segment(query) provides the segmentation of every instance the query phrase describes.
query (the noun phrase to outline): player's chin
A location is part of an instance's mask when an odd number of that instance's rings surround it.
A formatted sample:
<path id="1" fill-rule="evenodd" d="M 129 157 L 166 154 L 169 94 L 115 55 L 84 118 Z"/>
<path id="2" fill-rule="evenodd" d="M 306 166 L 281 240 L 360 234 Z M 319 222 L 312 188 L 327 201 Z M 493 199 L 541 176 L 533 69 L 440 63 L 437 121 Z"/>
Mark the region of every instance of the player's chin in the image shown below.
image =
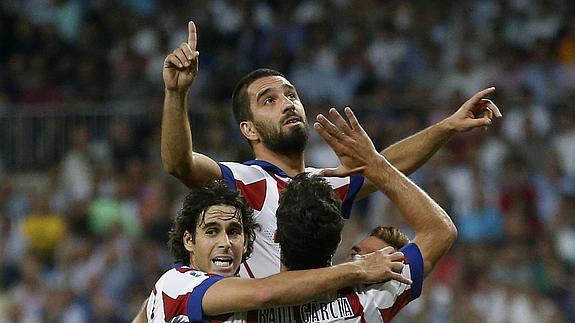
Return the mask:
<path id="1" fill-rule="evenodd" d="M 232 264 L 232 265 L 224 267 L 216 266 L 212 266 L 212 268 L 211 272 L 225 277 L 230 277 L 235 275 L 239 268 L 239 264 Z"/>

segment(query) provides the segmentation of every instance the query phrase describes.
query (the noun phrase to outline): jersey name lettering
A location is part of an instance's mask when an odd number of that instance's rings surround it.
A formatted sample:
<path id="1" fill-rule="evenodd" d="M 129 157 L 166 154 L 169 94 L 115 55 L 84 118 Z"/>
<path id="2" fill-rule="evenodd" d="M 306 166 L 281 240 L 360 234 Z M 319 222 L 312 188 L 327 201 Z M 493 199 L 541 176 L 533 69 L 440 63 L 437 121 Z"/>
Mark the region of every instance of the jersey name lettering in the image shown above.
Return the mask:
<path id="1" fill-rule="evenodd" d="M 350 318 L 355 316 L 351 305 L 347 297 L 340 297 L 330 302 L 313 302 L 302 305 L 299 308 L 301 317 L 303 322 L 308 323 L 327 321 L 338 319 Z"/>

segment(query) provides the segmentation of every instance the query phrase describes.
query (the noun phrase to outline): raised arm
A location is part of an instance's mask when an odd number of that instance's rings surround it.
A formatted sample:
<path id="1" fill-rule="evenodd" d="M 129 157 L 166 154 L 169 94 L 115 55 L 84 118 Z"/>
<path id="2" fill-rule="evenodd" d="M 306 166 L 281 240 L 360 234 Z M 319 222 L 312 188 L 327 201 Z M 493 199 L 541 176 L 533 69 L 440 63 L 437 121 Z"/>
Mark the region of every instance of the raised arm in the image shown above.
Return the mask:
<path id="1" fill-rule="evenodd" d="M 261 279 L 226 278 L 216 283 L 208 289 L 202 300 L 203 313 L 208 316 L 278 306 L 296 305 L 307 302 L 324 293 L 360 283 L 373 283 L 393 279 L 410 285 L 410 280 L 399 274 L 403 267 L 404 253 L 396 252 L 391 246 L 350 262 L 330 267 L 308 270 L 287 271 Z"/>
<path id="2" fill-rule="evenodd" d="M 187 108 L 188 91 L 198 72 L 198 59 L 199 53 L 196 49 L 197 37 L 195 24 L 191 20 L 188 24 L 188 41 L 183 43 L 165 58 L 163 69 L 163 77 L 165 85 L 165 94 L 161 132 L 161 153 L 164 169 L 189 187 L 200 186 L 213 179 L 217 179 L 223 177 L 218 164 L 211 158 L 193 151 L 191 127 L 189 122 Z"/>
<path id="3" fill-rule="evenodd" d="M 340 158 L 342 164 L 337 171 L 341 173 L 362 173 L 380 190 L 385 193 L 398 209 L 405 220 L 413 229 L 415 233 L 414 243 L 418 246 L 423 256 L 425 275 L 432 271 L 437 262 L 447 251 L 455 240 L 457 235 L 457 231 L 454 224 L 444 210 L 413 182 L 388 162 L 384 156 L 377 152 L 371 140 L 358 122 L 350 108 L 346 108 L 345 112 L 349 121 L 349 125 L 335 109 L 330 109 L 330 115 L 335 119 L 335 125 L 320 114 L 314 126 L 320 135 L 332 148 Z"/>
<path id="4" fill-rule="evenodd" d="M 491 87 L 478 92 L 462 105 L 455 113 L 443 120 L 419 132 L 388 147 L 380 152 L 395 168 L 407 175 L 418 169 L 458 132 L 465 132 L 477 128 L 482 128 L 485 130 L 490 126 L 494 117 L 500 118 L 502 115 L 497 106 L 490 100 L 486 98 L 495 91 L 495 87 Z M 359 196 L 362 197 L 377 190 L 377 189 L 370 181 L 366 181 Z"/>

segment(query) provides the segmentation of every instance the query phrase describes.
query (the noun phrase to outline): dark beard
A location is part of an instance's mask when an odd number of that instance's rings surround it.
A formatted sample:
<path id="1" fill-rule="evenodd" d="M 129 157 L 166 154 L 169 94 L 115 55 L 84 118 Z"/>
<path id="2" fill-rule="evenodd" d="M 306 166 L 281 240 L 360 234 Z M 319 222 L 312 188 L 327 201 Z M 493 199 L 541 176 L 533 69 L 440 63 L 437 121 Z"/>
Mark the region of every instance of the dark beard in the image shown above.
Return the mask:
<path id="1" fill-rule="evenodd" d="M 275 132 L 266 125 L 258 123 L 254 124 L 261 137 L 262 143 L 270 150 L 283 155 L 297 155 L 302 154 L 307 144 L 308 136 L 307 123 L 304 123 L 304 127 L 299 127 L 286 134 L 282 132 Z"/>

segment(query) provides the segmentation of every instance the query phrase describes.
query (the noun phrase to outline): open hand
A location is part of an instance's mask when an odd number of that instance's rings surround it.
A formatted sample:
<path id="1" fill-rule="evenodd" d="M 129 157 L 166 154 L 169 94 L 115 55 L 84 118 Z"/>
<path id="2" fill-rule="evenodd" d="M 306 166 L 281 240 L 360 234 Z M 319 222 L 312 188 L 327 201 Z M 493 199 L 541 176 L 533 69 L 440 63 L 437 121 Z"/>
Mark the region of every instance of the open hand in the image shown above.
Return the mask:
<path id="1" fill-rule="evenodd" d="M 340 166 L 334 169 L 324 169 L 320 174 L 324 176 L 333 176 L 342 177 L 357 173 L 362 173 L 371 162 L 381 156 L 376 150 L 372 141 L 359 123 L 350 107 L 346 107 L 344 111 L 349 121 L 349 125 L 334 107 L 329 110 L 330 116 L 334 119 L 335 124 L 321 114 L 317 116 L 314 127 L 323 140 L 332 148 L 340 160 Z"/>

